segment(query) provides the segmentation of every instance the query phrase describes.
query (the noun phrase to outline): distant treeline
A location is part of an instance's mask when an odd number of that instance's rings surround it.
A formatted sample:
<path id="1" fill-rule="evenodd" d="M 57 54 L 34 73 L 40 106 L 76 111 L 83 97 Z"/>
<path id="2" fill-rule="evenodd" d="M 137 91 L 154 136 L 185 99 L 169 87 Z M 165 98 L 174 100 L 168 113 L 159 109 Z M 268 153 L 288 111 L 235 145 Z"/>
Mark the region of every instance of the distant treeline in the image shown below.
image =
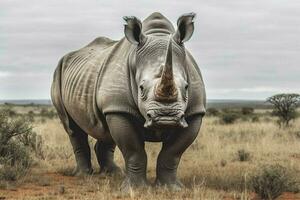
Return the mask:
<path id="1" fill-rule="evenodd" d="M 0 100 L 0 105 L 4 105 L 17 106 L 17 105 L 24 106 L 31 106 L 52 105 L 52 104 L 51 100 L 47 99 L 43 100 L 43 99 L 39 100 Z"/>
<path id="2" fill-rule="evenodd" d="M 240 109 L 246 107 L 250 107 L 256 109 L 271 109 L 272 107 L 272 105 L 263 100 L 208 100 L 207 104 L 207 108 L 213 108 L 222 109 L 226 108 L 228 109 L 235 108 Z"/>
<path id="3" fill-rule="evenodd" d="M 228 108 L 236 108 L 251 107 L 255 109 L 270 109 L 272 105 L 263 100 L 227 100 L 217 99 L 219 100 L 212 99 L 208 99 L 207 104 L 207 108 L 215 108 L 219 109 Z M 0 105 L 8 105 L 15 106 L 17 105 L 22 106 L 39 106 L 52 105 L 52 104 L 51 100 L 50 100 L 44 99 L 46 100 L 0 100 Z"/>

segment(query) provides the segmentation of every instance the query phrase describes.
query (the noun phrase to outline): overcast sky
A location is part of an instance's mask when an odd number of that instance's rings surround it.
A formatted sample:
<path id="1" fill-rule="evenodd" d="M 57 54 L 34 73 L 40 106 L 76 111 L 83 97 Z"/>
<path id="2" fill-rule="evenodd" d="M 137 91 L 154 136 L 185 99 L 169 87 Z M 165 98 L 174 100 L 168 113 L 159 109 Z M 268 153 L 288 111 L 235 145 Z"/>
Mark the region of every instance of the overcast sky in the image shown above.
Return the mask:
<path id="1" fill-rule="evenodd" d="M 169 0 L 147 1 L 143 0 L 135 1 L 91 0 L 73 1 L 53 0 L 49 1 L 41 0 L 0 0 L 0 99 L 50 99 L 50 86 L 54 70 L 60 57 L 70 51 L 80 48 L 99 36 L 107 36 L 113 39 L 119 39 L 123 37 L 123 23 L 122 16 L 133 15 L 143 19 L 155 11 L 159 11 L 175 24 L 177 19 L 181 14 L 192 11 L 198 14 L 195 20 L 195 31 L 190 41 L 186 42 L 186 47 L 190 50 L 200 67 L 206 86 L 208 99 L 263 99 L 273 94 L 281 92 L 300 92 L 300 0 L 207 0 L 179 1 Z"/>

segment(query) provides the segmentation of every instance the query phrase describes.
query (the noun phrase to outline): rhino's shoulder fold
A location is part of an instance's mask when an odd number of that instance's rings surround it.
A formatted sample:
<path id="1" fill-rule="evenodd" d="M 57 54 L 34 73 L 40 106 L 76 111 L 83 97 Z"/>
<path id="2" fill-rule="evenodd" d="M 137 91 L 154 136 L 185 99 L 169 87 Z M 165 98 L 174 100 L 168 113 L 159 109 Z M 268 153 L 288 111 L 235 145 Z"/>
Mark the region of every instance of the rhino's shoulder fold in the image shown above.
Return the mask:
<path id="1" fill-rule="evenodd" d="M 189 101 L 186 113 L 186 117 L 189 117 L 193 115 L 199 114 L 204 115 L 206 111 L 206 95 L 205 86 L 203 80 L 202 75 L 198 66 L 191 54 L 187 51 L 186 59 L 187 65 L 188 81 L 190 86 L 189 89 Z"/>
<path id="2" fill-rule="evenodd" d="M 96 92 L 97 105 L 101 110 L 104 115 L 112 113 L 126 113 L 131 115 L 135 117 L 140 117 L 139 111 L 135 103 L 134 98 L 131 91 L 132 89 L 128 61 L 130 53 L 134 50 L 134 46 L 129 43 L 125 38 L 123 38 L 115 44 L 111 51 L 108 54 L 106 59 L 103 64 L 103 70 L 99 74 L 97 86 L 97 94 Z"/>

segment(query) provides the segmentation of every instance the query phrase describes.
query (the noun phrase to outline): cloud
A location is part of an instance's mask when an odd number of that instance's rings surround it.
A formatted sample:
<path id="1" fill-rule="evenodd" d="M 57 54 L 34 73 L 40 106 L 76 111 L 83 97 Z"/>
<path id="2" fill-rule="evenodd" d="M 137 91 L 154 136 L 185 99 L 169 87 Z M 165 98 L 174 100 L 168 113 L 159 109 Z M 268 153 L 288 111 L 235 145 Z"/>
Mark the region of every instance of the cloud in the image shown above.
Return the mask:
<path id="1" fill-rule="evenodd" d="M 10 73 L 6 72 L 4 72 L 0 71 L 0 78 L 6 77 L 10 76 Z"/>
<path id="2" fill-rule="evenodd" d="M 222 89 L 215 89 L 214 92 L 223 93 L 241 92 L 259 93 L 266 92 L 281 93 L 290 93 L 294 91 L 299 92 L 300 92 L 300 89 L 298 88 L 285 88 L 267 87 L 254 87 L 250 88 L 240 88 L 236 89 L 232 88 Z"/>
<path id="3" fill-rule="evenodd" d="M 198 14 L 195 23 L 195 31 L 193 36 L 186 46 L 192 53 L 201 68 L 207 89 L 208 98 L 264 98 L 273 93 L 281 91 L 298 91 L 300 69 L 299 65 L 300 39 L 300 1 L 292 0 L 288 3 L 280 0 L 261 0 L 243 1 L 229 0 L 225 1 L 209 0 L 173 1 L 145 0 L 137 1 L 131 0 L 123 1 L 109 0 L 103 1 L 55 0 L 51 1 L 29 0 L 25 1 L 17 0 L 0 0 L 0 99 L 19 98 L 49 98 L 49 92 L 53 72 L 60 57 L 69 52 L 80 48 L 99 36 L 107 36 L 113 39 L 120 39 L 123 35 L 123 24 L 122 15 L 135 15 L 142 19 L 155 11 L 160 11 L 175 24 L 177 19 L 182 13 L 194 11 Z M 38 87 L 36 84 L 36 79 L 41 82 Z"/>
<path id="4" fill-rule="evenodd" d="M 212 89 L 208 91 L 209 95 L 215 97 L 211 99 L 247 99 L 262 100 L 267 99 L 265 98 L 274 95 L 272 94 L 287 93 L 300 93 L 300 89 L 295 87 L 296 88 L 285 88 L 265 87 L 253 87 L 251 88 L 240 88 L 236 89 L 236 88 L 216 89 Z M 232 98 L 233 95 L 236 98 Z M 246 96 L 247 98 L 244 97 Z"/>

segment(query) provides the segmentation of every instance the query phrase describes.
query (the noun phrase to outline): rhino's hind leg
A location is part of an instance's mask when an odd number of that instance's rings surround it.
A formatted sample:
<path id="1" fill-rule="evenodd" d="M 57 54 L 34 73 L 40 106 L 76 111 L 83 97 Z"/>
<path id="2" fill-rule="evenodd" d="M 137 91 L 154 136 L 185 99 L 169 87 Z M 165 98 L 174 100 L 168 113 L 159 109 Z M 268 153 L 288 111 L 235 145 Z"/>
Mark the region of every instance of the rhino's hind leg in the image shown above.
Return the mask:
<path id="1" fill-rule="evenodd" d="M 100 173 L 103 173 L 111 175 L 112 174 L 119 174 L 121 173 L 121 169 L 115 164 L 114 159 L 114 153 L 116 145 L 112 141 L 111 143 L 100 141 L 98 140 L 95 145 L 94 148 L 96 154 L 97 160 L 100 166 Z"/>
<path id="2" fill-rule="evenodd" d="M 91 156 L 90 147 L 88 141 L 88 135 L 72 120 L 70 120 L 70 128 L 72 132 L 73 133 L 69 134 L 70 141 L 72 145 L 77 165 L 76 169 L 74 173 L 76 175 L 85 175 L 92 174 L 93 170 L 92 171 L 91 160 Z"/>

